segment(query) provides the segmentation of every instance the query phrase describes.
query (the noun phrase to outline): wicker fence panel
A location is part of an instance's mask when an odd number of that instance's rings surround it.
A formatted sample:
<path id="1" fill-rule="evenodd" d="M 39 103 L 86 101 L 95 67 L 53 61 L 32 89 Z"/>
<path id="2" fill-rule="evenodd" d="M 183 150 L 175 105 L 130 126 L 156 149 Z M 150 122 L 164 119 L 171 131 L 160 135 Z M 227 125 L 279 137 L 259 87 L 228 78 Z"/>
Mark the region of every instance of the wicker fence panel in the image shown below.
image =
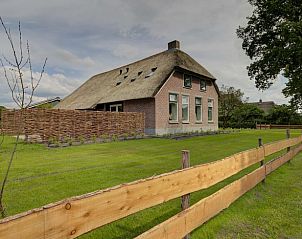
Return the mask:
<path id="1" fill-rule="evenodd" d="M 21 124 L 21 133 L 30 136 L 38 136 L 42 141 L 46 142 L 51 139 L 55 139 L 59 141 L 63 141 L 67 139 L 91 139 L 101 137 L 105 135 L 112 136 L 121 136 L 127 134 L 140 134 L 144 133 L 145 119 L 144 113 L 120 112 L 85 111 L 69 110 L 43 109 L 31 109 L 22 111 L 14 110 L 6 110 L 2 112 L 2 118 L 1 122 L 3 133 L 11 135 L 17 134 L 18 128 Z M 30 141 L 32 137 L 28 137 Z"/>

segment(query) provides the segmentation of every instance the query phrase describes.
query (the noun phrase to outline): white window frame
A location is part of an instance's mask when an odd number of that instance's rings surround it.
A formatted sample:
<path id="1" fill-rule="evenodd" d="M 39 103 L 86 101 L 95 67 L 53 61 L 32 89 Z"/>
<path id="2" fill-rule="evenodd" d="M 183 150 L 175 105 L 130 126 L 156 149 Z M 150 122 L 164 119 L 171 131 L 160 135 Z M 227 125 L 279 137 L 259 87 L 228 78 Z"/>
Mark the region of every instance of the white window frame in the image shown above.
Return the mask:
<path id="1" fill-rule="evenodd" d="M 191 89 L 192 87 L 192 82 L 193 80 L 191 75 L 187 74 L 183 74 L 183 87 L 187 89 Z M 189 77 L 190 77 L 190 82 L 191 82 L 190 86 L 185 86 L 185 80 L 186 76 Z"/>
<path id="2" fill-rule="evenodd" d="M 194 110 L 195 116 L 195 121 L 198 123 L 202 123 L 203 121 L 203 98 L 200 96 L 195 96 L 194 101 L 195 106 Z M 197 98 L 201 100 L 200 106 L 199 104 L 198 107 L 199 105 L 201 109 L 200 112 L 201 116 L 200 114 L 200 120 L 197 120 L 196 113 L 196 105 L 197 107 L 196 100 Z"/>
<path id="3" fill-rule="evenodd" d="M 122 104 L 113 104 L 115 105 L 110 105 L 110 112 L 119 112 L 118 109 L 119 106 L 123 107 L 122 106 Z M 116 110 L 114 111 L 112 111 L 112 107 L 113 109 L 115 106 Z"/>
<path id="4" fill-rule="evenodd" d="M 207 107 L 208 105 L 207 109 L 208 107 L 208 122 L 213 123 L 214 121 L 214 99 L 212 98 L 208 98 Z M 213 119 L 209 120 L 209 101 L 213 102 L 212 103 L 212 107 L 211 105 L 212 109 L 212 118 Z"/>
<path id="5" fill-rule="evenodd" d="M 190 96 L 186 94 L 182 94 L 181 96 L 183 96 L 181 97 L 182 109 L 181 107 L 182 111 L 182 115 L 183 117 L 183 105 L 184 105 L 183 101 L 183 97 L 186 97 L 187 97 L 188 101 L 187 106 L 188 104 L 188 119 L 186 120 L 185 121 L 182 116 L 182 121 L 184 123 L 189 123 L 190 121 Z"/>
<path id="6" fill-rule="evenodd" d="M 168 95 L 169 109 L 168 107 L 169 118 L 168 118 L 170 123 L 178 123 L 179 115 L 179 93 L 173 92 L 169 92 Z M 170 119 L 170 95 L 175 95 L 177 96 L 176 107 L 176 119 L 172 120 L 174 119 Z"/>

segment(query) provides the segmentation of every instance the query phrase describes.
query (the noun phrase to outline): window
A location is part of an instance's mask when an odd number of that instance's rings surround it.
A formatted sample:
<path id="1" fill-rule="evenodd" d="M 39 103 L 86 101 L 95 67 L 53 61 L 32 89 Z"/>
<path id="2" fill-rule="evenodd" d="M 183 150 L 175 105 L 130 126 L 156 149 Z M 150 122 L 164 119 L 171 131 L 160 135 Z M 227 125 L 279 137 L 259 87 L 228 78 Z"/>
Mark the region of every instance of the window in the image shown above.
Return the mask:
<path id="1" fill-rule="evenodd" d="M 213 104 L 214 100 L 212 99 L 208 99 L 208 120 L 209 122 L 213 122 Z"/>
<path id="2" fill-rule="evenodd" d="M 191 88 L 192 86 L 192 77 L 189 75 L 184 74 L 184 87 L 187 88 Z"/>
<path id="3" fill-rule="evenodd" d="M 116 104 L 114 105 L 110 105 L 110 111 L 113 112 L 122 112 L 123 110 L 122 104 Z"/>
<path id="4" fill-rule="evenodd" d="M 169 120 L 174 121 L 178 121 L 178 95 L 176 94 L 171 94 L 173 93 L 169 94 Z"/>
<path id="5" fill-rule="evenodd" d="M 200 80 L 200 90 L 202 91 L 206 91 L 206 81 L 201 79 Z"/>
<path id="6" fill-rule="evenodd" d="M 189 96 L 185 95 L 183 95 L 182 98 L 182 121 L 184 122 L 188 122 L 189 120 Z"/>
<path id="7" fill-rule="evenodd" d="M 202 98 L 200 97 L 196 97 L 195 100 L 195 112 L 196 122 L 202 122 Z"/>
<path id="8" fill-rule="evenodd" d="M 153 68 L 149 71 L 145 77 L 146 78 L 147 78 L 153 75 L 155 72 L 157 68 L 158 67 L 155 67 Z"/>

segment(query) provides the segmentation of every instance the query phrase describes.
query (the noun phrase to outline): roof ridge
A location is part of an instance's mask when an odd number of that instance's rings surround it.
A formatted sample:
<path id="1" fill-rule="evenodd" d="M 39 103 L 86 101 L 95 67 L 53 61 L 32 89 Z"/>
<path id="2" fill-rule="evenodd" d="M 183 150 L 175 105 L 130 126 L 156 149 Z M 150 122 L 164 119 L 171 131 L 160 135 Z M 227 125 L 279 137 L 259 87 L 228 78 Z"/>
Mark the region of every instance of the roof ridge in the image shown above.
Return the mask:
<path id="1" fill-rule="evenodd" d="M 190 71 L 213 80 L 215 85 L 215 77 L 199 63 L 195 60 L 187 53 L 179 49 L 169 49 L 144 58 L 95 75 L 91 77 L 83 84 L 61 102 L 58 108 L 72 108 L 79 109 L 90 108 L 97 104 L 109 102 L 152 97 L 157 90 L 166 80 L 171 71 L 177 67 Z M 154 66 L 158 68 L 154 74 L 149 77 L 145 77 Z M 123 83 L 116 85 L 116 83 L 119 79 Z M 131 78 L 136 78 L 137 80 L 132 82 Z M 140 71 L 145 73 L 138 75 Z M 128 76 L 126 80 L 125 76 Z"/>
<path id="2" fill-rule="evenodd" d="M 168 49 L 170 50 L 166 50 L 155 54 L 141 59 L 130 63 L 128 64 L 123 65 L 110 70 L 106 71 L 96 74 L 91 77 L 90 78 L 90 79 L 96 76 L 97 76 L 107 73 L 118 70 L 121 68 L 124 68 L 131 65 L 136 64 L 143 61 L 150 59 L 162 54 L 173 51 L 179 51 L 186 54 L 186 53 L 178 49 Z"/>

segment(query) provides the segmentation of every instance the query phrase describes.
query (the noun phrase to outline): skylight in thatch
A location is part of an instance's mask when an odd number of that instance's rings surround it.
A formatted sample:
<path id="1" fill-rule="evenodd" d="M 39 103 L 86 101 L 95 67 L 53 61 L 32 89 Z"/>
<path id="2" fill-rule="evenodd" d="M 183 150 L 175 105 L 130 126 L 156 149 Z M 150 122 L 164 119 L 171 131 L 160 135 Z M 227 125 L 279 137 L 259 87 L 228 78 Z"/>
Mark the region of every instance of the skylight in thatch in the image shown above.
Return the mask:
<path id="1" fill-rule="evenodd" d="M 147 78 L 153 75 L 155 72 L 157 68 L 158 67 L 155 67 L 151 69 L 145 77 L 146 78 Z"/>

